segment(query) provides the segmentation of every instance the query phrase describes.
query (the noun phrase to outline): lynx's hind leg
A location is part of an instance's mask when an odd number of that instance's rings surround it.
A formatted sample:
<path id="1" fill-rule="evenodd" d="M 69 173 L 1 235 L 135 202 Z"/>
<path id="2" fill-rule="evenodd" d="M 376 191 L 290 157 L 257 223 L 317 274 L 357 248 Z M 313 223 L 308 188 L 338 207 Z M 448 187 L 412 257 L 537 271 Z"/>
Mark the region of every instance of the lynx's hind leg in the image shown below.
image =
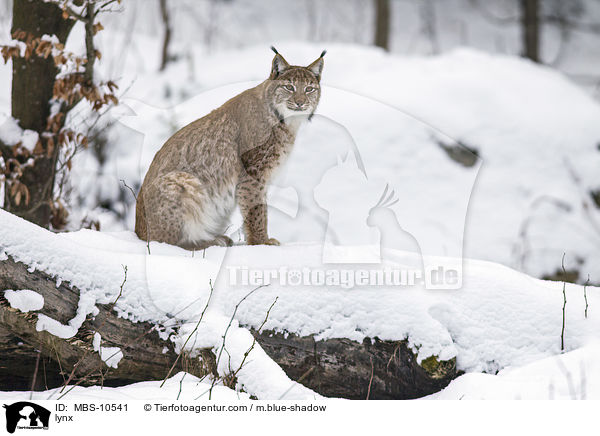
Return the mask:
<path id="1" fill-rule="evenodd" d="M 144 189 L 144 197 L 145 213 L 149 239 L 180 246 L 187 249 L 202 249 L 212 245 L 228 246 L 233 242 L 223 234 L 229 218 L 233 205 L 226 204 L 227 197 L 213 195 L 204 187 L 199 179 L 190 173 L 178 171 L 169 173 L 155 179 L 148 189 Z"/>

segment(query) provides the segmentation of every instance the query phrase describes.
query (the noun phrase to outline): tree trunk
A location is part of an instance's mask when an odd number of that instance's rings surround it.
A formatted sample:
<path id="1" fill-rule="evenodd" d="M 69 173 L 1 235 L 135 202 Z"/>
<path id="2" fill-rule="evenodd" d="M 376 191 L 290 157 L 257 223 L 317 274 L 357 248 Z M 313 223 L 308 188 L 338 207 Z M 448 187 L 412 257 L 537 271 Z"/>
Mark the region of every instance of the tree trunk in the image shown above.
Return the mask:
<path id="1" fill-rule="evenodd" d="M 50 101 L 53 95 L 54 81 L 58 71 L 51 56 L 46 59 L 33 55 L 28 60 L 18 57 L 13 58 L 12 92 L 11 97 L 13 118 L 17 119 L 22 128 L 33 130 L 41 134 L 46 130 L 48 118 L 50 114 Z M 29 202 L 22 201 L 17 206 L 6 192 L 5 197 L 5 209 L 43 227 L 48 227 L 50 223 L 56 160 L 58 155 L 58 146 L 53 151 L 37 158 L 34 166 L 25 168 L 20 180 L 28 189 L 30 196 Z M 74 22 L 63 18 L 61 9 L 52 3 L 46 3 L 42 0 L 14 0 L 12 32 L 21 30 L 38 38 L 44 35 L 56 35 L 61 43 L 65 43 Z M 42 139 L 43 150 L 47 151 L 45 140 Z"/>
<path id="2" fill-rule="evenodd" d="M 163 23 L 164 29 L 164 34 L 162 47 L 160 71 L 164 71 L 164 70 L 171 59 L 169 53 L 169 46 L 171 38 L 172 29 L 171 28 L 170 17 L 167 2 L 167 0 L 159 0 L 160 6 L 161 15 Z"/>
<path id="3" fill-rule="evenodd" d="M 111 305 L 98 305 L 99 313 L 87 319 L 74 337 L 62 339 L 45 331 L 37 331 L 36 326 L 39 312 L 65 324 L 74 317 L 78 306 L 79 290 L 64 282 L 58 286 L 50 273 L 37 269 L 31 273 L 29 266 L 9 258 L 0 263 L 0 390 L 30 389 L 37 368 L 35 389 L 45 389 L 59 386 L 71 377 L 70 384 L 116 386 L 139 381 L 164 379 L 172 366 L 177 361 L 173 374 L 181 369 L 199 377 L 215 373 L 215 356 L 210 349 L 201 350 L 199 359 L 183 356 L 178 360 L 172 342 L 159 337 L 156 326 L 149 323 L 134 323 L 118 316 Z M 313 336 L 301 337 L 293 334 L 285 335 L 269 331 L 253 332 L 258 343 L 274 361 L 278 363 L 291 378 L 325 396 L 359 399 L 408 399 L 430 394 L 443 388 L 457 375 L 455 360 L 439 362 L 432 356 L 418 365 L 416 356 L 408 347 L 406 341 L 386 341 L 366 339 L 361 343 L 342 338 L 315 341 Z M 44 297 L 44 307 L 39 311 L 23 313 L 10 306 L 4 295 L 4 289 L 31 289 Z M 116 368 L 110 368 L 101 360 L 92 343 L 95 332 L 100 333 L 103 347 L 119 347 L 124 355 Z"/>
<path id="4" fill-rule="evenodd" d="M 377 46 L 389 51 L 390 23 L 390 0 L 375 0 L 375 37 L 374 44 Z"/>
<path id="5" fill-rule="evenodd" d="M 540 62 L 540 55 L 539 51 L 540 45 L 540 32 L 539 9 L 539 0 L 520 0 L 521 16 L 521 26 L 523 49 L 523 56 L 528 58 L 535 62 Z"/>
<path id="6" fill-rule="evenodd" d="M 437 31 L 437 27 L 436 6 L 434 2 L 436 0 L 420 0 L 420 14 L 422 33 L 429 41 L 431 49 L 431 54 L 438 54 L 440 51 Z"/>

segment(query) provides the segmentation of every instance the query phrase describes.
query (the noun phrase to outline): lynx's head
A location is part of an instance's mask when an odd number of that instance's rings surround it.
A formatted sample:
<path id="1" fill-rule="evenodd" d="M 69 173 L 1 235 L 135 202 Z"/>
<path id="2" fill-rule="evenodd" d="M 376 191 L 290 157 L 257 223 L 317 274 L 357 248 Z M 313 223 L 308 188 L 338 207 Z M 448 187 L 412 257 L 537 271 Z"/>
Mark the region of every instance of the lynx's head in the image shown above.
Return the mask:
<path id="1" fill-rule="evenodd" d="M 323 58 L 326 52 L 322 52 L 318 59 L 306 67 L 290 65 L 275 48 L 271 47 L 275 54 L 269 79 L 269 88 L 270 100 L 272 107 L 279 119 L 287 122 L 292 119 L 311 117 L 316 109 L 321 95 L 320 81 L 324 63 Z"/>

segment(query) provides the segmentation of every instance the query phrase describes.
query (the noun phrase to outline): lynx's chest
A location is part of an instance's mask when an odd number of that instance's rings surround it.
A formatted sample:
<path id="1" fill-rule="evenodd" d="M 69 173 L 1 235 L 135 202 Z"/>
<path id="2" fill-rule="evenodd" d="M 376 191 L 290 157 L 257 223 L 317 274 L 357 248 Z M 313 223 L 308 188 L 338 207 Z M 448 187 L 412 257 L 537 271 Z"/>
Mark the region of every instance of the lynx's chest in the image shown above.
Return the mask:
<path id="1" fill-rule="evenodd" d="M 272 133 L 264 143 L 251 148 L 242 154 L 241 159 L 245 172 L 252 177 L 261 180 L 267 180 L 271 178 L 274 171 L 285 162 L 293 147 L 295 139 L 295 132 L 293 132 L 285 125 L 283 124 L 273 129 Z"/>

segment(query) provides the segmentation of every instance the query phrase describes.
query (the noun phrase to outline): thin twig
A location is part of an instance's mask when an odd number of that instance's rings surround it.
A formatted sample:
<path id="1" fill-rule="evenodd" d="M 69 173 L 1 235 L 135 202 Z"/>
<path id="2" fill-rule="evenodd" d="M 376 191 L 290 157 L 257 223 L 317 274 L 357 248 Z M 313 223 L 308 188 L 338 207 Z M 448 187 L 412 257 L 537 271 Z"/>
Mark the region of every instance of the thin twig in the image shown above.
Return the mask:
<path id="1" fill-rule="evenodd" d="M 233 312 L 227 327 L 222 337 L 223 339 L 216 361 L 215 367 L 218 369 L 222 353 L 225 348 L 227 334 L 232 324 L 238 309 L 241 304 L 256 291 L 261 288 L 269 285 L 264 284 L 257 287 L 252 290 L 241 299 L 236 305 Z M 216 383 L 217 379 L 218 378 L 214 377 L 211 386 L 209 390 L 209 399 L 211 399 L 212 394 L 212 390 Z"/>
<path id="2" fill-rule="evenodd" d="M 590 277 L 588 273 L 587 281 L 584 285 L 583 291 L 585 303 L 585 309 L 584 313 L 586 320 L 588 316 L 588 305 L 587 294 L 586 289 L 589 284 L 590 280 Z"/>
<path id="3" fill-rule="evenodd" d="M 231 376 L 232 379 L 235 379 L 245 363 L 248 356 L 255 346 L 257 341 L 255 336 L 251 345 L 245 353 L 244 353 L 242 361 L 237 369 Z M 267 311 L 265 318 L 259 327 L 256 333 L 260 333 L 260 332 L 266 323 L 272 309 L 278 300 L 277 296 Z"/>
<path id="4" fill-rule="evenodd" d="M 37 355 L 34 373 L 32 382 L 31 387 L 29 399 L 31 400 L 32 399 L 33 391 L 34 390 L 37 378 L 37 375 L 39 367 L 40 355 L 40 351 L 36 350 L 38 354 Z"/>
<path id="5" fill-rule="evenodd" d="M 70 383 L 74 376 L 76 370 L 79 366 L 85 359 L 89 353 L 89 349 L 86 349 L 83 355 L 76 363 L 73 368 L 68 378 L 64 383 L 60 391 L 64 395 L 62 395 L 57 399 L 61 399 L 63 397 L 82 381 L 84 380 L 96 370 L 94 370 L 88 374 L 71 388 L 64 393 L 63 392 L 66 387 Z M 126 265 L 122 265 L 124 272 L 124 277 L 123 281 L 120 286 L 120 291 L 118 295 L 114 301 L 110 305 L 110 310 L 112 310 L 121 296 L 122 296 L 123 289 L 127 279 L 127 273 L 128 269 Z M 101 330 L 107 319 L 106 317 L 102 322 L 97 328 L 96 331 Z M 120 349 L 114 353 L 105 360 L 105 362 L 119 353 Z"/>
<path id="6" fill-rule="evenodd" d="M 133 188 L 128 185 L 123 179 L 120 179 L 120 183 L 121 181 L 126 189 L 127 187 L 131 192 L 135 200 L 137 201 L 137 196 L 134 191 Z"/>
<path id="7" fill-rule="evenodd" d="M 120 182 L 122 182 L 124 186 L 125 187 L 129 189 L 133 196 L 137 204 L 137 196 L 134 191 L 132 187 L 131 187 L 122 179 L 120 179 Z M 149 255 L 151 254 L 150 245 L 150 239 L 147 235 L 146 247 L 147 245 L 147 250 Z M 146 232 L 147 234 L 149 233 L 147 232 Z"/>
<path id="8" fill-rule="evenodd" d="M 399 352 L 399 349 L 401 345 L 401 343 L 398 343 L 395 348 L 386 366 L 386 370 L 390 371 L 389 370 L 389 367 L 392 362 L 396 356 L 396 353 Z"/>
<path id="9" fill-rule="evenodd" d="M 279 400 L 283 399 L 296 385 L 296 384 L 300 384 L 307 376 L 311 374 L 315 368 L 314 366 L 310 368 L 302 375 L 302 376 L 285 391 L 278 399 Z"/>
<path id="10" fill-rule="evenodd" d="M 63 392 L 65 385 L 60 391 L 61 395 L 57 398 L 57 401 L 60 400 L 69 393 L 76 387 L 84 381 L 92 374 L 97 370 L 95 369 L 86 374 L 84 377 L 81 378 L 66 391 L 67 392 L 62 393 L 62 390 Z"/>
<path id="11" fill-rule="evenodd" d="M 179 385 L 179 389 L 178 394 L 176 400 L 179 400 L 182 390 L 182 384 L 184 379 L 187 374 L 185 371 L 181 379 L 180 380 Z"/>
<path id="12" fill-rule="evenodd" d="M 83 361 L 86 358 L 89 351 L 86 349 L 82 357 L 77 361 L 67 379 L 59 392 L 63 393 L 64 389 L 66 388 L 73 378 L 76 370 Z M 73 389 L 72 388 L 66 392 L 57 399 L 60 399 L 69 392 Z M 77 382 L 75 386 L 79 383 L 80 382 Z"/>
<path id="13" fill-rule="evenodd" d="M 166 381 L 168 379 L 179 360 L 185 349 L 185 347 L 192 336 L 198 329 L 201 322 L 208 307 L 213 294 L 214 289 L 211 280 L 209 280 L 210 291 L 208 299 L 204 308 L 193 330 L 188 336 L 186 340 L 181 348 L 180 352 L 177 356 L 176 360 L 173 363 L 167 374 L 163 380 L 160 386 L 162 388 Z"/>
<path id="14" fill-rule="evenodd" d="M 373 379 L 374 375 L 374 367 L 373 358 L 374 357 L 370 356 L 371 368 L 371 373 L 368 387 L 368 391 L 365 399 L 368 400 L 369 400 L 371 389 Z"/>
<path id="15" fill-rule="evenodd" d="M 120 286 L 120 290 L 118 295 L 116 299 L 110 304 L 110 306 L 108 310 L 111 311 L 114 307 L 119 299 L 121 298 L 124 286 L 127 280 L 127 275 L 128 269 L 127 265 L 122 265 L 122 267 L 124 271 L 124 278 Z M 105 321 L 103 321 L 103 322 L 98 329 L 100 329 L 103 325 Z"/>
<path id="16" fill-rule="evenodd" d="M 567 302 L 566 293 L 566 271 L 564 265 L 564 260 L 566 253 L 563 253 L 561 264 L 563 272 L 563 298 L 562 319 L 561 342 L 561 352 L 565 351 L 564 350 L 564 341 L 565 323 L 566 315 L 565 311 Z"/>
<path id="17" fill-rule="evenodd" d="M 61 375 L 63 379 L 63 383 L 66 383 L 66 380 L 64 375 L 64 371 L 61 363 L 60 358 L 57 351 L 54 342 L 54 338 L 52 341 L 52 348 L 55 352 L 57 360 L 59 366 L 59 370 Z M 50 400 L 56 391 L 53 392 L 53 393 L 48 396 L 47 400 Z"/>
<path id="18" fill-rule="evenodd" d="M 44 378 L 44 383 L 45 389 L 47 392 L 48 388 L 47 381 L 46 367 L 45 363 L 45 359 L 42 359 L 43 368 Z"/>
<path id="19" fill-rule="evenodd" d="M 112 4 L 116 2 L 120 2 L 120 0 L 109 0 L 98 8 L 95 12 L 94 16 L 96 16 Z"/>

